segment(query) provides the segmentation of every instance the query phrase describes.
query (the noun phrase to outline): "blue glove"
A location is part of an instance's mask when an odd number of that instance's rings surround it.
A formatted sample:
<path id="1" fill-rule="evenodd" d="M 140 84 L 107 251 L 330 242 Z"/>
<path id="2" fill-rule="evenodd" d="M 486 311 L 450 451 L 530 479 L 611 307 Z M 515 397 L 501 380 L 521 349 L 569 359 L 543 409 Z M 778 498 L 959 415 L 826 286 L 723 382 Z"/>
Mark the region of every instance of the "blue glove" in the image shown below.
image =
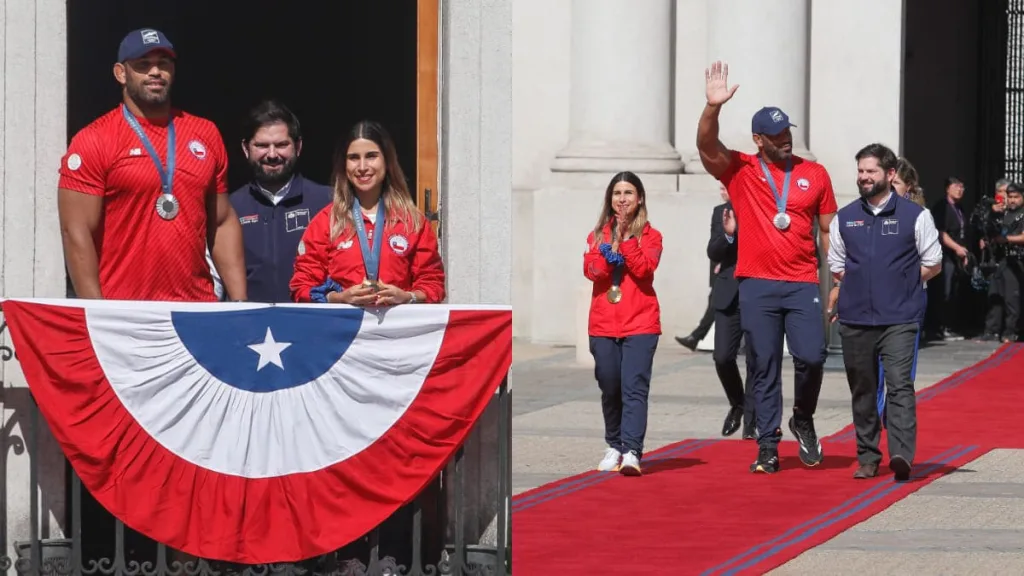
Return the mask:
<path id="1" fill-rule="evenodd" d="M 332 279 L 328 278 L 323 285 L 310 289 L 310 297 L 313 302 L 322 303 L 327 303 L 327 295 L 331 292 L 338 292 L 342 291 L 342 287 Z"/>
<path id="2" fill-rule="evenodd" d="M 606 260 L 607 263 L 614 266 L 618 266 L 624 264 L 624 257 L 619 253 L 612 251 L 611 245 L 607 243 L 604 243 L 599 246 L 600 251 Z"/>

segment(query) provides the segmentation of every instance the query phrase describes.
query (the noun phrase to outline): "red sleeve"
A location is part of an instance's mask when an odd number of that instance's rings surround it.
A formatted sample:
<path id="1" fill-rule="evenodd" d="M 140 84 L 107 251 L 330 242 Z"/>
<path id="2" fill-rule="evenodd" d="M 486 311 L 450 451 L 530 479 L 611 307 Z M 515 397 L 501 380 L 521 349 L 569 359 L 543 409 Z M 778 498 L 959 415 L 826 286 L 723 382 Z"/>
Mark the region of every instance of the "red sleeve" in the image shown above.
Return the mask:
<path id="1" fill-rule="evenodd" d="M 211 184 L 211 188 L 210 193 L 219 194 L 225 194 L 229 192 L 228 187 L 228 157 L 221 133 L 218 130 L 215 125 L 211 125 L 212 133 L 211 139 L 212 155 L 215 162 L 215 180 Z"/>
<path id="2" fill-rule="evenodd" d="M 587 279 L 595 282 L 608 278 L 612 271 L 612 267 L 606 260 L 604 256 L 599 249 L 599 244 L 594 241 L 594 235 L 592 231 L 587 238 L 587 250 L 584 255 L 583 270 L 584 275 Z"/>
<path id="3" fill-rule="evenodd" d="M 73 137 L 66 153 L 62 159 L 59 171 L 59 181 L 58 188 L 66 189 L 96 196 L 105 196 L 107 191 L 106 182 L 106 176 L 110 166 L 109 153 L 109 148 L 102 146 L 103 139 L 94 128 L 87 127 Z"/>
<path id="4" fill-rule="evenodd" d="M 731 182 L 742 166 L 746 163 L 749 156 L 740 152 L 732 151 L 731 154 L 731 162 L 728 169 L 724 172 L 718 180 L 728 188 L 729 188 Z M 732 194 L 732 190 L 730 189 L 730 195 Z"/>
<path id="5" fill-rule="evenodd" d="M 619 246 L 625 260 L 626 269 L 634 276 L 638 278 L 647 278 L 652 277 L 659 264 L 663 248 L 662 234 L 648 224 L 642 236 L 642 244 L 635 237 L 625 241 Z"/>
<path id="6" fill-rule="evenodd" d="M 329 207 L 313 219 L 300 240 L 294 266 L 293 276 L 290 282 L 290 289 L 293 301 L 301 303 L 311 303 L 310 289 L 320 286 L 328 279 L 328 248 L 330 244 L 330 211 Z"/>
<path id="7" fill-rule="evenodd" d="M 833 214 L 837 212 L 838 207 L 831 179 L 827 171 L 822 166 L 820 175 L 821 181 L 821 194 L 819 199 L 818 214 L 823 215 Z"/>
<path id="8" fill-rule="evenodd" d="M 424 220 L 423 227 L 418 235 L 417 241 L 411 258 L 412 288 L 423 292 L 426 297 L 426 303 L 441 303 L 445 298 L 445 269 L 439 253 L 437 236 L 429 221 Z"/>

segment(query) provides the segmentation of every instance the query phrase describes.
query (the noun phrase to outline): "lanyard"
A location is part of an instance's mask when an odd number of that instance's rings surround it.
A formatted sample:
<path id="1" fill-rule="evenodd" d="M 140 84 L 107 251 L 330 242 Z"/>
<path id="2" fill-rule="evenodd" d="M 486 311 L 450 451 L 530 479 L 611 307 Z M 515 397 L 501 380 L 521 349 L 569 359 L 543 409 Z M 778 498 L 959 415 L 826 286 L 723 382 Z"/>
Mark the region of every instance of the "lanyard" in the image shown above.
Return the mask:
<path id="1" fill-rule="evenodd" d="M 958 205 L 950 200 L 949 204 L 953 209 L 961 228 L 961 235 L 962 233 L 962 229 L 964 225 L 964 218 L 962 213 Z"/>
<path id="2" fill-rule="evenodd" d="M 359 240 L 367 278 L 371 281 L 378 281 L 379 267 L 386 216 L 384 200 L 382 196 L 378 201 L 377 215 L 374 225 L 372 251 L 370 246 L 363 220 L 363 215 L 360 208 L 359 202 L 355 200 L 352 207 L 352 216 L 356 232 Z"/>
<path id="3" fill-rule="evenodd" d="M 143 130 L 139 122 L 126 106 L 122 105 L 123 116 L 141 141 L 155 165 L 161 180 L 161 186 L 164 194 L 173 196 L 172 187 L 173 175 L 175 167 L 175 131 L 173 119 L 169 120 L 167 142 L 167 159 L 166 168 L 161 161 L 153 145 Z"/>
<path id="4" fill-rule="evenodd" d="M 780 195 L 773 177 L 770 172 L 767 165 L 759 155 L 759 160 L 769 186 L 776 200 L 777 210 L 779 214 L 784 214 L 786 210 L 790 185 L 792 164 L 792 158 L 787 160 L 782 194 Z"/>

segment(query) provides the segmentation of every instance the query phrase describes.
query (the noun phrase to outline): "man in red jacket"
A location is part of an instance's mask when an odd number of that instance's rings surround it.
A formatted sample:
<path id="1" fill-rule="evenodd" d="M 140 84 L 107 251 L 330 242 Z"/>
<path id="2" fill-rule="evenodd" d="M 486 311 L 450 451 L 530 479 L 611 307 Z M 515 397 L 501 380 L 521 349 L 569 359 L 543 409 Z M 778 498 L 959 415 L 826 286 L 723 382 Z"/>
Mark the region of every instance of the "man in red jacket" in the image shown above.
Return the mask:
<path id="1" fill-rule="evenodd" d="M 158 30 L 143 29 L 130 32 L 121 43 L 113 74 L 122 87 L 122 103 L 74 135 L 60 168 L 58 207 L 65 257 L 76 297 L 139 300 L 216 301 L 211 271 L 206 259 L 207 243 L 231 300 L 245 300 L 247 296 L 241 228 L 227 195 L 227 156 L 220 133 L 211 121 L 171 108 L 170 93 L 174 78 L 176 53 L 170 41 Z"/>
<path id="2" fill-rule="evenodd" d="M 738 86 L 727 86 L 728 66 L 716 61 L 706 73 L 706 105 L 698 124 L 697 144 L 702 163 L 709 173 L 726 185 L 739 223 L 744 227 L 744 241 L 739 245 L 736 269 L 743 329 L 754 359 L 754 388 L 759 449 L 758 456 L 750 468 L 752 472 L 775 473 L 779 465 L 777 446 L 781 439 L 782 397 L 781 383 L 782 341 L 784 333 L 794 360 L 795 378 L 794 412 L 788 425 L 800 445 L 800 459 L 805 465 L 814 466 L 822 461 L 822 449 L 812 422 L 821 386 L 826 355 L 823 308 L 820 300 L 817 249 L 813 228 L 817 223 L 824 254 L 828 250 L 828 230 L 837 206 L 830 178 L 822 165 L 793 155 L 790 117 L 774 106 L 762 108 L 752 117 L 752 137 L 759 153 L 753 156 L 729 150 L 718 138 L 720 109 L 734 94 Z"/>

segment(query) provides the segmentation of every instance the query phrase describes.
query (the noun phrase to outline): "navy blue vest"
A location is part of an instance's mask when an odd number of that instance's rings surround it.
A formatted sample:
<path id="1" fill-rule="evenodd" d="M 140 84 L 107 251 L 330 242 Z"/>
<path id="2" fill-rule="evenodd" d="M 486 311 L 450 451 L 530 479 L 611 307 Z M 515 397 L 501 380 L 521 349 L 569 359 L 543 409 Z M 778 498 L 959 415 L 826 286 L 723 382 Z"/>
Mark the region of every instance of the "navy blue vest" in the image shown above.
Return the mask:
<path id="1" fill-rule="evenodd" d="M 230 199 L 242 226 L 247 280 L 248 300 L 255 302 L 278 303 L 291 301 L 289 286 L 293 273 L 298 244 L 310 222 L 324 207 L 332 203 L 333 191 L 330 187 L 313 182 L 296 173 L 285 197 L 275 206 L 253 182 L 231 193 Z"/>
<path id="2" fill-rule="evenodd" d="M 858 199 L 839 210 L 831 228 L 838 228 L 846 249 L 845 273 L 837 307 L 840 323 L 861 326 L 882 326 L 920 322 L 923 318 L 925 310 L 921 273 L 921 259 L 915 242 L 915 224 L 924 208 L 893 193 L 883 209 L 877 216 L 872 214 L 870 207 L 864 199 Z"/>

